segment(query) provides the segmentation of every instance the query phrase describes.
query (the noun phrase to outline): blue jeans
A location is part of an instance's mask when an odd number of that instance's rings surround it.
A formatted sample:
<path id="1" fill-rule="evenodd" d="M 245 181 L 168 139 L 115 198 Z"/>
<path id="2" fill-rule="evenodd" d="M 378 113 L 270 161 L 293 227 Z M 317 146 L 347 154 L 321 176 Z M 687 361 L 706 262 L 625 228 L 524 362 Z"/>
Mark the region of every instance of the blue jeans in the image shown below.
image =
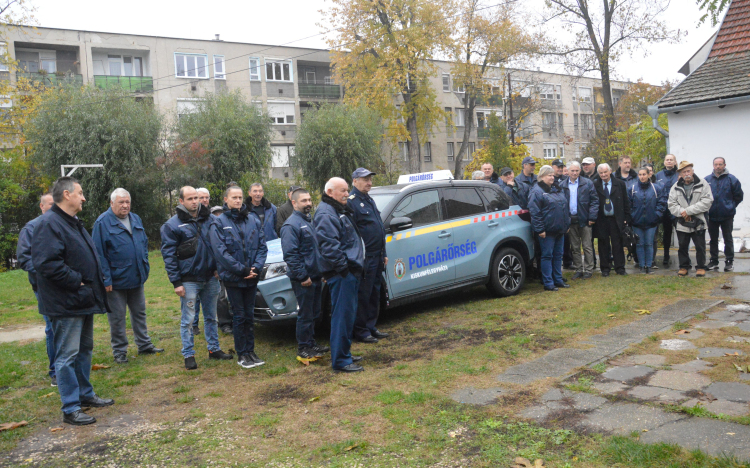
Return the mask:
<path id="1" fill-rule="evenodd" d="M 254 351 L 254 307 L 256 296 L 257 285 L 253 285 L 248 287 L 226 287 L 228 299 L 233 312 L 233 332 L 235 348 L 238 358 Z"/>
<path id="2" fill-rule="evenodd" d="M 364 274 L 359 286 L 358 297 L 357 316 L 355 322 L 353 336 L 359 339 L 367 338 L 375 330 L 379 312 L 381 281 L 383 262 L 382 256 L 378 255 L 376 256 L 366 257 Z"/>
<path id="3" fill-rule="evenodd" d="M 303 287 L 299 281 L 291 281 L 292 286 L 298 303 L 298 310 L 296 326 L 296 337 L 298 344 L 298 352 L 315 345 L 314 332 L 314 325 L 316 320 L 320 317 L 321 311 L 321 299 L 322 285 L 320 281 L 314 281 L 312 285 L 308 287 Z"/>
<path id="4" fill-rule="evenodd" d="M 654 238 L 657 228 L 657 226 L 646 228 L 642 228 L 633 226 L 633 231 L 640 237 L 636 246 L 636 251 L 639 263 L 639 267 L 643 268 L 652 266 L 654 254 Z"/>
<path id="5" fill-rule="evenodd" d="M 81 400 L 88 400 L 94 398 L 95 394 L 89 379 L 94 341 L 93 325 L 94 321 L 94 315 L 50 317 L 54 334 L 55 362 L 55 368 L 58 384 L 58 388 L 62 403 L 62 412 L 68 414 L 81 409 Z"/>
<path id="6" fill-rule="evenodd" d="M 545 238 L 539 238 L 541 253 L 541 262 L 542 278 L 545 288 L 552 288 L 563 284 L 562 271 L 562 259 L 564 247 L 564 234 L 554 235 L 547 233 Z"/>
<path id="7" fill-rule="evenodd" d="M 330 338 L 331 356 L 331 362 L 333 369 L 340 369 L 352 363 L 350 352 L 353 328 L 356 315 L 358 292 L 360 279 L 357 275 L 350 273 L 344 278 L 339 274 L 327 280 L 330 289 L 332 307 L 331 316 L 331 334 Z"/>
<path id="8" fill-rule="evenodd" d="M 45 315 L 42 315 L 45 321 L 46 348 L 47 356 L 48 354 L 49 365 L 48 372 L 50 377 L 55 377 L 55 358 L 54 335 L 51 319 Z M 39 303 L 39 299 L 37 291 L 33 291 L 36 297 Z"/>
<path id="9" fill-rule="evenodd" d="M 181 302 L 181 318 L 180 331 L 182 343 L 182 352 L 184 359 L 195 355 L 194 346 L 194 338 L 192 332 L 192 326 L 196 312 L 195 308 L 198 297 L 203 307 L 204 319 L 204 330 L 208 351 L 215 352 L 220 350 L 216 313 L 216 306 L 220 288 L 219 279 L 212 278 L 207 282 L 189 282 L 183 283 L 185 290 L 185 296 L 180 298 Z"/>
<path id="10" fill-rule="evenodd" d="M 200 297 L 196 297 L 195 312 L 195 317 L 193 323 L 193 327 L 198 327 L 199 325 L 200 309 Z"/>

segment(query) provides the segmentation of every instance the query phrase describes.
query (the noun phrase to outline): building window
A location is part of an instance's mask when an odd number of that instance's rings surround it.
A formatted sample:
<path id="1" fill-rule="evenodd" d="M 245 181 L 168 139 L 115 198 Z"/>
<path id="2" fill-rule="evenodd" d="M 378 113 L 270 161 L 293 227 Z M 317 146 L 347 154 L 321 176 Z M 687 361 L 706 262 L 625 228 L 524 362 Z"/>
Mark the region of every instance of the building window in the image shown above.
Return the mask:
<path id="1" fill-rule="evenodd" d="M 478 110 L 476 113 L 476 118 L 477 128 L 482 128 L 489 127 L 489 118 L 491 114 L 494 114 L 500 118 L 502 116 L 502 112 L 498 110 Z"/>
<path id="2" fill-rule="evenodd" d="M 425 142 L 423 150 L 424 162 L 431 162 L 431 142 Z"/>
<path id="3" fill-rule="evenodd" d="M 260 70 L 260 58 L 249 58 L 249 63 L 250 81 L 261 81 Z"/>
<path id="4" fill-rule="evenodd" d="M 197 109 L 197 105 L 198 99 L 177 99 L 177 113 L 178 119 L 182 118 L 186 115 L 195 112 Z"/>
<path id="5" fill-rule="evenodd" d="M 324 84 L 327 85 L 336 85 L 332 76 L 327 76 L 325 77 L 324 78 Z"/>
<path id="6" fill-rule="evenodd" d="M 443 92 L 449 92 L 451 91 L 450 82 L 450 75 L 448 74 L 442 74 L 442 84 Z"/>
<path id="7" fill-rule="evenodd" d="M 475 143 L 470 141 L 467 145 L 467 150 L 464 156 L 464 161 L 471 161 L 473 158 L 473 154 L 475 151 Z"/>
<path id="8" fill-rule="evenodd" d="M 592 88 L 586 87 L 579 87 L 577 88 L 578 96 L 578 100 L 581 102 L 591 103 L 592 101 Z"/>
<path id="9" fill-rule="evenodd" d="M 512 80 L 511 83 L 512 83 L 513 97 L 529 98 L 531 95 L 531 86 L 529 82 L 524 81 Z"/>
<path id="10" fill-rule="evenodd" d="M 224 55 L 213 55 L 214 63 L 214 79 L 224 80 L 226 79 L 225 64 Z"/>
<path id="11" fill-rule="evenodd" d="M 564 132 L 563 117 L 563 113 L 558 113 L 557 123 L 558 125 L 558 129 L 560 132 Z"/>
<path id="12" fill-rule="evenodd" d="M 290 60 L 284 61 L 278 61 L 266 59 L 265 61 L 266 69 L 266 81 L 277 81 L 292 82 L 292 63 Z"/>
<path id="13" fill-rule="evenodd" d="M 454 78 L 453 83 L 453 92 L 460 93 L 465 93 L 465 88 L 463 84 L 458 84 Z"/>
<path id="14" fill-rule="evenodd" d="M 541 84 L 538 86 L 540 99 L 547 100 L 561 100 L 561 85 L 547 84 Z"/>
<path id="15" fill-rule="evenodd" d="M 557 144 L 555 143 L 544 143 L 543 146 L 543 158 L 546 159 L 556 159 L 557 157 Z"/>
<path id="16" fill-rule="evenodd" d="M 447 161 L 451 162 L 454 161 L 454 143 L 452 142 L 448 142 L 447 145 Z"/>
<path id="17" fill-rule="evenodd" d="M 577 130 L 579 129 L 579 114 L 573 114 L 574 120 L 574 129 Z"/>
<path id="18" fill-rule="evenodd" d="M 176 77 L 185 78 L 196 78 L 207 79 L 209 78 L 208 69 L 208 56 L 205 54 L 193 54 L 175 53 L 175 73 Z"/>
<path id="19" fill-rule="evenodd" d="M 292 102 L 268 102 L 268 111 L 273 124 L 280 125 L 289 125 L 295 123 L 295 104 Z"/>
<path id="20" fill-rule="evenodd" d="M 548 112 L 543 112 L 542 115 L 543 120 L 542 124 L 543 130 L 550 131 L 555 130 L 556 124 L 556 113 Z"/>
<path id="21" fill-rule="evenodd" d="M 449 127 L 453 121 L 454 117 L 453 116 L 453 112 L 451 107 L 448 107 L 444 108 L 446 115 L 446 127 Z"/>
<path id="22" fill-rule="evenodd" d="M 0 42 L 0 71 L 9 71 L 9 67 L 6 62 L 8 58 L 7 48 L 7 44 L 3 42 Z"/>
<path id="23" fill-rule="evenodd" d="M 272 168 L 285 168 L 291 166 L 290 161 L 294 154 L 294 146 L 284 145 L 286 146 L 271 146 L 272 154 Z"/>
<path id="24" fill-rule="evenodd" d="M 109 73 L 110 76 L 143 76 L 143 60 L 141 57 L 137 57 L 113 55 L 108 55 Z"/>
<path id="25" fill-rule="evenodd" d="M 406 142 L 399 142 L 399 151 L 403 160 L 408 162 L 409 152 L 408 147 L 408 143 Z"/>
<path id="26" fill-rule="evenodd" d="M 465 109 L 460 108 L 456 108 L 455 117 L 455 126 L 460 127 L 466 126 L 465 125 Z"/>
<path id="27" fill-rule="evenodd" d="M 594 118 L 593 114 L 581 114 L 580 116 L 582 129 L 587 130 L 593 130 L 594 128 Z"/>

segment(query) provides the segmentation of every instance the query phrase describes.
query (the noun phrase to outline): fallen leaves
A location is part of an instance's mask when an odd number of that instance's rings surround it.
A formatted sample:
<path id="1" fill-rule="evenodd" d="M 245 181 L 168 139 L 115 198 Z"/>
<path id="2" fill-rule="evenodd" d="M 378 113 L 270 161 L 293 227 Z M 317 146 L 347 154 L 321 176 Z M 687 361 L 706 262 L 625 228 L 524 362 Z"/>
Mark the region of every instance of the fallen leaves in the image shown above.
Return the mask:
<path id="1" fill-rule="evenodd" d="M 100 364 L 94 364 L 91 369 L 94 371 L 99 370 L 107 369 L 111 367 L 106 365 Z"/>
<path id="2" fill-rule="evenodd" d="M 58 432 L 63 430 L 65 428 L 61 427 L 54 427 L 56 428 L 52 428 L 51 427 L 50 432 Z"/>
<path id="3" fill-rule="evenodd" d="M 310 403 L 314 402 L 319 400 L 321 398 L 318 396 L 316 396 L 311 398 L 307 401 Z"/>
<path id="4" fill-rule="evenodd" d="M 727 356 L 739 356 L 739 353 L 737 352 L 733 352 L 735 353 L 724 353 L 725 358 Z"/>
<path id="5" fill-rule="evenodd" d="M 651 311 L 650 310 L 640 309 L 634 311 L 638 313 L 638 315 L 651 315 Z"/>
<path id="6" fill-rule="evenodd" d="M 18 422 L 12 422 L 0 424 L 0 432 L 6 431 L 7 430 L 11 430 L 28 425 L 28 422 L 25 420 Z"/>
<path id="7" fill-rule="evenodd" d="M 537 459 L 532 463 L 527 459 L 520 457 L 516 457 L 514 461 L 515 465 L 511 468 L 545 468 L 543 460 Z"/>
<path id="8" fill-rule="evenodd" d="M 40 396 L 40 398 L 48 398 L 57 394 L 56 392 L 51 392 L 44 395 Z"/>
<path id="9" fill-rule="evenodd" d="M 690 333 L 690 331 L 686 329 L 681 329 L 674 333 L 675 335 L 679 335 L 688 334 Z"/>
<path id="10" fill-rule="evenodd" d="M 727 285 L 729 284 L 725 284 L 721 286 L 721 289 L 733 289 L 733 286 Z"/>
<path id="11" fill-rule="evenodd" d="M 356 444 L 349 446 L 344 449 L 346 451 L 350 451 L 360 446 L 358 445 L 360 444 Z"/>

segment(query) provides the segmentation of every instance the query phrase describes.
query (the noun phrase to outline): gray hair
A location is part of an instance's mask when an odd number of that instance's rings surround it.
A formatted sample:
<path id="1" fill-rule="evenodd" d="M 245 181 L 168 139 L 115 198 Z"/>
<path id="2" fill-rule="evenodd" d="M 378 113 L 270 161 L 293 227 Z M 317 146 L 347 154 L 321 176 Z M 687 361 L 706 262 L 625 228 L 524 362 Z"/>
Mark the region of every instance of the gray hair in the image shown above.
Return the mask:
<path id="1" fill-rule="evenodd" d="M 66 176 L 57 179 L 53 185 L 51 192 L 52 192 L 53 200 L 56 203 L 61 203 L 64 199 L 64 191 L 68 191 L 69 193 L 73 193 L 76 184 L 80 184 L 78 180 L 72 177 Z"/>
<path id="2" fill-rule="evenodd" d="M 204 187 L 202 187 L 195 190 L 199 193 L 201 193 L 202 192 L 210 196 L 210 193 L 208 189 Z"/>
<path id="3" fill-rule="evenodd" d="M 554 174 L 554 170 L 551 166 L 547 165 L 545 165 L 540 168 L 537 178 L 539 179 L 549 174 Z"/>
<path id="4" fill-rule="evenodd" d="M 597 168 L 597 172 L 603 168 L 606 168 L 607 171 L 611 172 L 612 170 L 609 164 L 605 163 L 601 163 L 603 164 L 599 164 Z"/>
<path id="5" fill-rule="evenodd" d="M 335 184 L 341 182 L 342 182 L 348 186 L 348 184 L 344 179 L 337 177 L 333 177 L 327 181 L 324 187 L 324 191 L 327 192 L 329 189 L 333 189 Z"/>
<path id="6" fill-rule="evenodd" d="M 43 203 L 44 197 L 51 196 L 49 197 L 53 197 L 53 195 L 51 191 L 50 192 L 46 192 L 40 196 L 40 204 Z M 54 197 L 53 200 L 54 202 Z"/>
<path id="7" fill-rule="evenodd" d="M 481 171 L 474 171 L 472 174 L 472 179 L 475 180 L 483 180 L 484 178 L 484 173 Z M 485 163 L 488 164 L 490 163 Z"/>
<path id="8" fill-rule="evenodd" d="M 253 187 L 261 187 L 259 188 L 263 189 L 263 185 L 261 183 L 258 182 L 251 184 L 249 191 L 250 189 L 251 191 Z"/>
<path id="9" fill-rule="evenodd" d="M 115 202 L 118 196 L 119 197 L 126 197 L 130 198 L 130 195 L 128 191 L 123 188 L 117 188 L 111 193 L 110 198 L 111 202 Z"/>
<path id="10" fill-rule="evenodd" d="M 578 167 L 580 170 L 581 168 L 581 164 L 577 161 L 572 161 L 567 164 L 567 168 L 569 169 L 573 167 Z"/>

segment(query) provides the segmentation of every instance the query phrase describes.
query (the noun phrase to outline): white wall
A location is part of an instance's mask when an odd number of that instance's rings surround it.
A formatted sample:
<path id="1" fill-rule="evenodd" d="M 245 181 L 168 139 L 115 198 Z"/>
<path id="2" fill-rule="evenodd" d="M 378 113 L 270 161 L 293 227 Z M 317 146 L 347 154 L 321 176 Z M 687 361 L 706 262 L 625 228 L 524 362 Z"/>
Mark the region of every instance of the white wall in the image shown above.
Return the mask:
<path id="1" fill-rule="evenodd" d="M 739 179 L 747 196 L 744 202 L 739 206 L 734 225 L 735 231 L 734 236 L 750 235 L 750 102 L 741 104 L 729 105 L 722 109 L 714 107 L 683 111 L 678 114 L 668 113 L 671 152 L 677 156 L 678 161 L 686 160 L 694 163 L 697 175 L 703 178 L 712 172 L 712 162 L 714 157 L 720 156 L 725 157 L 728 171 Z"/>

